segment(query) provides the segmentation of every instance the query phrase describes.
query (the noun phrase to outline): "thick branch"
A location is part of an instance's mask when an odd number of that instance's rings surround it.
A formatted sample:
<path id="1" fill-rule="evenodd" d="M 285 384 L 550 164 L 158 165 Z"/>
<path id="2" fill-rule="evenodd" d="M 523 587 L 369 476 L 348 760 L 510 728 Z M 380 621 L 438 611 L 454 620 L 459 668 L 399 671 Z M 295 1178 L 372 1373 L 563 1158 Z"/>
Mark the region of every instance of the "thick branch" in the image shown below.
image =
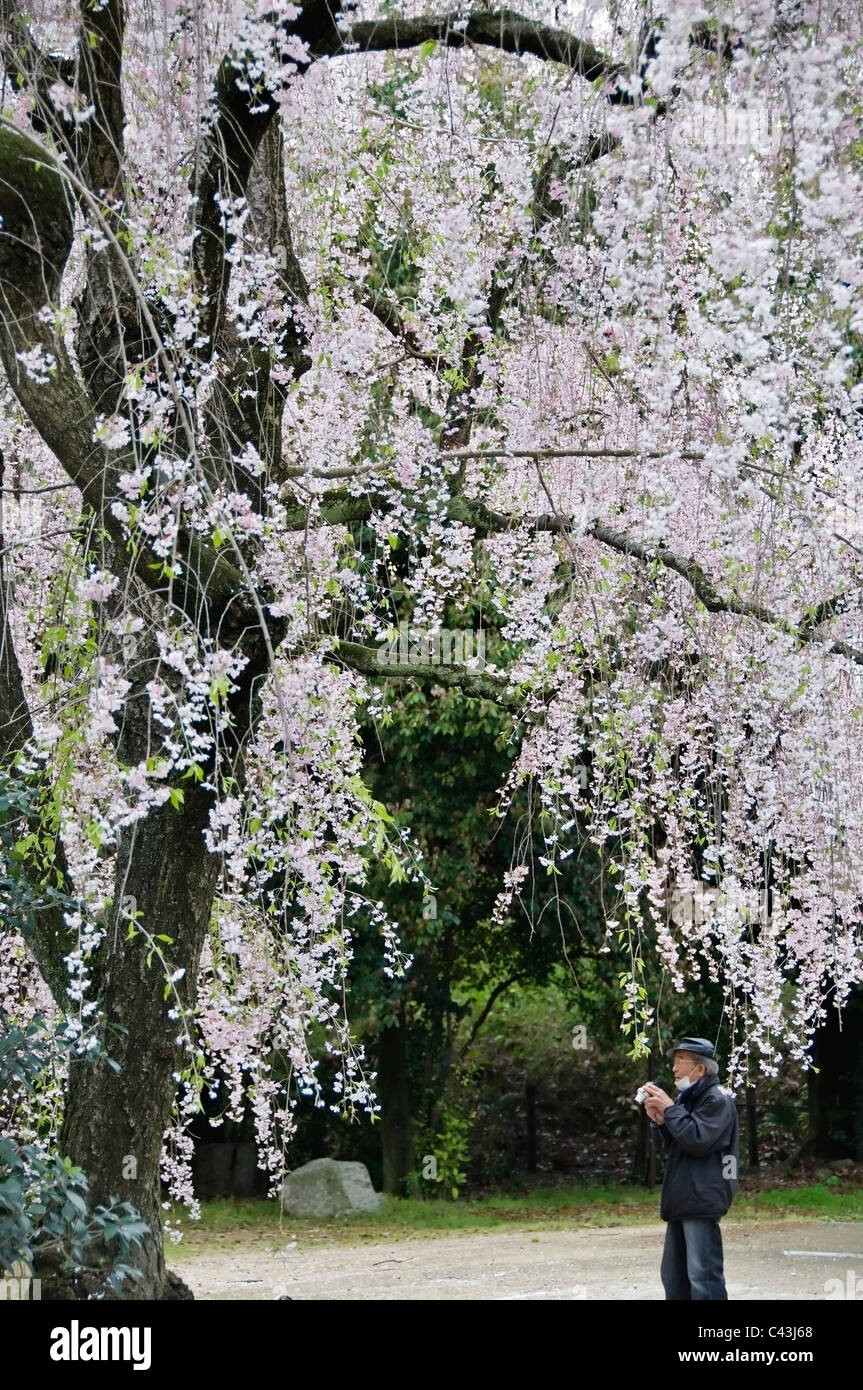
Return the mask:
<path id="1" fill-rule="evenodd" d="M 728 63 L 732 62 L 735 52 L 743 48 L 743 41 L 740 34 L 714 21 L 714 28 L 706 20 L 693 25 L 689 37 L 690 46 L 719 55 Z"/>
<path id="2" fill-rule="evenodd" d="M 35 108 L 31 115 L 32 128 L 38 133 L 51 132 L 61 145 L 69 130 L 51 97 L 50 90 L 56 82 L 71 86 L 74 82 L 75 60 L 64 55 L 44 52 L 34 38 L 27 20 L 15 0 L 0 0 L 0 65 L 17 90 L 30 86 L 35 98 Z"/>
<path id="3" fill-rule="evenodd" d="M 451 391 L 446 410 L 448 424 L 443 436 L 444 447 L 448 453 L 468 457 L 462 448 L 469 443 L 474 417 L 471 403 L 483 383 L 484 373 L 479 366 L 485 340 L 472 328 L 466 336 L 462 353 L 462 373 L 465 384 Z M 485 319 L 485 329 L 496 335 L 505 306 L 528 268 L 533 248 L 524 250 L 515 268 L 503 256 L 492 276 Z M 534 229 L 539 230 L 544 223 L 562 217 L 564 210 L 563 205 L 550 198 L 551 181 L 564 173 L 562 157 L 553 150 L 540 167 L 535 180 L 533 207 Z M 593 137 L 565 162 L 567 173 L 586 168 L 617 148 L 620 140 L 603 133 Z M 461 462 L 453 480 L 453 491 L 460 492 L 465 484 L 466 466 Z M 611 102 L 617 98 L 617 88 L 613 87 L 605 93 Z"/>
<path id="4" fill-rule="evenodd" d="M 512 985 L 525 978 L 523 974 L 515 974 L 496 984 L 482 1010 L 472 1026 L 469 1036 L 462 1047 L 459 1055 L 462 1060 L 466 1057 L 499 997 Z"/>
<path id="5" fill-rule="evenodd" d="M 380 660 L 380 650 L 341 640 L 333 654 L 333 659 L 369 677 L 377 679 L 407 679 L 461 690 L 467 697 L 487 699 L 500 705 L 518 708 L 520 702 L 504 676 L 484 674 L 460 665 L 418 664 L 384 661 Z"/>
<path id="6" fill-rule="evenodd" d="M 521 458 L 525 459 L 578 458 L 623 458 L 660 459 L 679 458 L 687 460 L 703 460 L 707 455 L 702 451 L 640 450 L 634 449 L 584 448 L 560 449 L 556 448 L 510 449 L 486 447 L 455 450 L 448 456 L 458 458 Z M 755 465 L 741 465 L 747 467 Z"/>
<path id="7" fill-rule="evenodd" d="M 124 161 L 124 109 L 122 91 L 122 77 L 125 0 L 80 0 L 76 73 L 81 105 L 94 113 L 76 132 L 76 168 L 100 209 L 105 223 L 114 234 L 123 227 L 125 194 Z M 141 329 L 137 298 L 123 271 L 117 246 L 112 241 L 86 250 L 86 284 L 76 303 L 77 316 L 76 349 L 81 368 L 97 410 L 111 415 L 116 411 L 125 375 L 126 361 L 142 362 L 155 350 Z M 88 221 L 92 210 L 82 199 L 82 210 Z"/>
<path id="8" fill-rule="evenodd" d="M 282 462 L 282 420 L 288 384 L 274 378 L 274 365 L 290 369 L 297 378 L 311 366 L 303 310 L 308 300 L 308 286 L 293 248 L 284 186 L 282 133 L 278 117 L 270 122 L 261 140 L 249 175 L 247 191 L 250 213 L 248 228 L 251 239 L 274 255 L 278 263 L 274 279 L 279 290 L 284 320 L 278 345 L 274 348 L 246 335 L 240 337 L 231 321 L 222 322 L 217 347 L 220 368 L 204 413 L 213 486 L 231 479 L 231 486 L 249 496 L 255 511 L 263 512 L 263 482 L 284 477 Z M 265 473 L 263 480 L 254 480 L 245 472 L 237 478 L 230 459 L 251 443 L 264 463 Z"/>
<path id="9" fill-rule="evenodd" d="M 830 595 L 822 600 L 806 613 L 800 623 L 800 627 L 804 629 L 815 629 L 830 620 L 838 613 L 845 611 L 848 603 L 849 595 L 847 589 L 838 593 Z"/>
<path id="10" fill-rule="evenodd" d="M 679 556 L 662 545 L 654 547 L 647 545 L 624 533 L 618 532 L 596 520 L 587 529 L 586 534 L 623 553 L 648 561 L 657 559 L 666 567 L 677 573 L 689 583 L 698 599 L 709 613 L 725 612 L 746 617 L 789 635 L 802 644 L 809 643 L 825 647 L 828 653 L 844 656 L 856 664 L 863 664 L 863 652 L 842 641 L 831 641 L 820 636 L 811 629 L 811 619 L 803 618 L 797 622 L 788 619 L 766 607 L 735 596 L 721 594 L 703 568 L 692 558 Z"/>
<path id="11" fill-rule="evenodd" d="M 245 78 L 242 54 L 227 54 L 216 75 L 214 98 L 202 132 L 191 189 L 195 198 L 194 222 L 195 234 L 192 255 L 193 269 L 205 301 L 201 313 L 201 331 L 210 340 L 204 356 L 213 354 L 224 312 L 224 305 L 230 277 L 230 263 L 224 259 L 234 240 L 227 228 L 219 199 L 245 196 L 256 153 L 278 109 L 274 93 Z M 306 0 L 296 21 L 282 21 L 275 30 L 272 46 L 276 56 L 290 38 L 308 44 L 310 62 L 316 56 L 334 52 L 342 43 L 334 18 L 339 5 L 328 6 L 327 0 Z M 251 68 L 258 60 L 248 55 Z"/>
<path id="12" fill-rule="evenodd" d="M 748 618 L 787 634 L 802 644 L 809 643 L 824 646 L 828 653 L 844 656 L 856 664 L 863 664 L 863 652 L 842 641 L 831 641 L 813 632 L 813 617 L 805 614 L 796 623 L 766 607 L 732 595 L 721 594 L 708 574 L 695 559 L 677 554 L 662 544 L 648 544 L 626 532 L 619 531 L 597 519 L 589 523 L 581 533 L 585 537 L 596 539 L 610 548 L 648 563 L 656 561 L 679 575 L 689 584 L 698 600 L 708 612 L 734 614 Z M 483 535 L 510 529 L 520 524 L 535 532 L 570 534 L 573 528 L 572 519 L 560 513 L 545 513 L 519 520 L 514 516 L 493 511 L 477 500 L 464 504 L 473 517 L 478 534 Z M 839 600 L 833 599 L 816 611 L 817 622 L 825 621 Z"/>
<path id="13" fill-rule="evenodd" d="M 25 749 L 33 734 L 32 722 L 19 665 L 14 649 L 8 615 L 8 592 L 3 560 L 3 537 L 0 531 L 0 763 L 4 768 L 13 767 L 17 756 Z M 44 978 L 59 1006 L 64 1010 L 68 1005 L 66 990 L 69 978 L 64 959 L 74 944 L 64 920 L 61 904 L 42 892 L 37 895 L 46 899 L 44 905 L 35 912 L 35 924 L 28 941 Z M 63 845 L 59 838 L 55 841 L 53 866 L 68 897 L 73 894 Z M 28 818 L 30 831 L 41 832 L 37 812 Z M 0 454 L 0 486 L 3 480 L 3 460 Z M 26 876 L 26 867 L 22 866 L 21 873 Z M 44 841 L 39 832 L 39 845 Z"/>
<path id="14" fill-rule="evenodd" d="M 359 294 L 359 302 L 372 313 L 389 333 L 402 344 L 410 357 L 423 363 L 436 371 L 441 371 L 448 366 L 447 360 L 440 355 L 427 352 L 422 348 L 413 329 L 405 325 L 398 307 L 391 299 L 377 291 L 365 289 Z"/>
<path id="15" fill-rule="evenodd" d="M 7 315 L 31 317 L 55 297 L 72 244 L 72 217 L 69 197 L 62 177 L 47 160 L 40 144 L 22 132 L 4 125 L 0 127 L 0 293 Z"/>
<path id="16" fill-rule="evenodd" d="M 449 47 L 460 48 L 470 44 L 488 45 L 513 54 L 528 54 L 561 64 L 589 81 L 605 78 L 614 82 L 626 69 L 612 63 L 587 40 L 580 39 L 565 30 L 530 19 L 508 10 L 492 11 L 474 10 L 467 18 L 457 10 L 438 16 L 404 19 L 395 17 L 355 23 L 351 28 L 349 38 L 350 47 L 342 51 L 390 51 L 411 48 L 430 41 L 437 41 Z M 620 102 L 628 99 L 623 92 L 615 91 L 610 100 Z"/>
<path id="17" fill-rule="evenodd" d="M 111 513 L 110 504 L 118 495 L 118 475 L 134 470 L 136 459 L 131 451 L 108 451 L 94 437 L 96 418 L 93 404 L 75 372 L 60 335 L 39 314 L 44 307 L 49 309 L 71 237 L 71 220 L 62 179 L 48 165 L 33 169 L 39 146 L 0 127 L 0 355 L 8 380 L 28 417 L 110 535 L 125 550 L 123 524 Z M 264 637 L 254 599 L 242 574 L 223 551 L 216 551 L 198 536 L 181 534 L 176 550 L 183 574 L 174 580 L 158 557 L 144 545 L 129 560 L 129 573 L 138 575 L 152 593 L 181 608 L 205 635 L 216 636 L 223 646 L 241 645 L 255 667 Z"/>
<path id="18" fill-rule="evenodd" d="M 94 114 L 87 123 L 81 156 L 89 187 L 108 202 L 123 198 L 124 110 L 122 96 L 122 51 L 125 19 L 124 0 L 82 0 L 80 11 L 78 60 L 79 86 L 85 105 L 94 107 Z"/>
<path id="19" fill-rule="evenodd" d="M 667 568 L 675 572 L 687 581 L 698 599 L 708 612 L 726 612 L 748 617 L 771 626 L 777 626 L 788 632 L 794 632 L 793 626 L 765 607 L 730 595 L 722 596 L 704 569 L 692 558 L 678 555 L 661 544 L 652 545 L 642 542 L 627 533 L 618 531 L 596 519 L 587 526 L 585 534 L 622 553 L 647 562 L 658 560 Z"/>
<path id="20" fill-rule="evenodd" d="M 193 269 L 204 299 L 200 317 L 201 330 L 210 343 L 203 356 L 212 355 L 220 331 L 230 276 L 230 263 L 224 259 L 234 240 L 227 229 L 220 199 L 237 198 L 245 193 L 255 154 L 277 109 L 268 94 L 261 98 L 239 90 L 237 83 L 238 74 L 232 60 L 224 59 L 217 77 L 212 126 L 202 142 L 192 188 L 195 195 L 196 228 L 192 254 Z"/>
<path id="21" fill-rule="evenodd" d="M 118 495 L 117 480 L 121 473 L 135 470 L 136 459 L 130 450 L 107 451 L 95 438 L 96 416 L 93 404 L 77 376 L 62 339 L 50 323 L 52 304 L 71 244 L 72 224 L 64 180 L 38 144 L 22 134 L 0 126 L 0 354 L 9 382 L 29 419 L 120 548 L 126 547 L 123 527 L 109 508 Z M 193 535 L 180 535 L 177 556 L 184 568 L 180 580 L 171 580 L 159 558 L 143 546 L 129 563 L 129 572 L 138 574 L 149 590 L 172 602 L 226 646 L 239 640 L 241 633 L 261 627 L 243 576 L 225 554 Z"/>

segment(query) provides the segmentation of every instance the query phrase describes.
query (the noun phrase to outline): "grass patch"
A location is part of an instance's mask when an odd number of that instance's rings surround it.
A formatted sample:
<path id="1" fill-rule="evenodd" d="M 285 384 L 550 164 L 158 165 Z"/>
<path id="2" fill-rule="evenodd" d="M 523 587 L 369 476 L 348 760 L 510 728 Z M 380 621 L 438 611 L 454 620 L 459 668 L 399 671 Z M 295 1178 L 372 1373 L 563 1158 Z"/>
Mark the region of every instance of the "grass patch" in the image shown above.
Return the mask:
<path id="1" fill-rule="evenodd" d="M 833 1186 L 830 1179 L 807 1186 L 780 1188 L 750 1194 L 736 1200 L 732 1212 L 743 1209 L 753 1216 L 806 1220 L 863 1221 L 863 1189 Z"/>
<path id="2" fill-rule="evenodd" d="M 523 1194 L 506 1194 L 455 1201 L 386 1198 L 378 1212 L 324 1220 L 281 1215 L 276 1200 L 217 1199 L 202 1203 L 201 1222 L 191 1222 L 179 1208 L 174 1208 L 173 1223 L 182 1229 L 186 1253 L 222 1245 L 232 1247 L 295 1240 L 304 1245 L 360 1244 L 369 1241 L 390 1242 L 406 1238 L 509 1229 L 525 1230 L 598 1228 L 658 1222 L 660 1190 L 611 1185 L 542 1187 Z M 727 1221 L 825 1220 L 840 1221 L 863 1220 L 863 1189 L 858 1185 L 842 1191 L 824 1181 L 807 1185 L 738 1194 Z"/>

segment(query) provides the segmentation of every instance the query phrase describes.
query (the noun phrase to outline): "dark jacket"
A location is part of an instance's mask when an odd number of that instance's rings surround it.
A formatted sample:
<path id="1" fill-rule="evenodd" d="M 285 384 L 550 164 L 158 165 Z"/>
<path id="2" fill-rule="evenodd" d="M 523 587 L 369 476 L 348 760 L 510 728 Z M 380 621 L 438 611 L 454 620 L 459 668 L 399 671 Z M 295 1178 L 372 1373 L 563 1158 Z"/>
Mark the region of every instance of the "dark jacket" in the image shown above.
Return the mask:
<path id="1" fill-rule="evenodd" d="M 733 1098 L 721 1089 L 717 1077 L 707 1076 L 687 1088 L 673 1105 L 664 1111 L 664 1124 L 653 1126 L 654 1133 L 660 1136 L 666 1152 L 666 1164 L 662 1190 L 660 1214 L 665 1222 L 694 1218 L 719 1218 L 727 1212 L 738 1187 L 739 1148 L 737 1111 Z"/>

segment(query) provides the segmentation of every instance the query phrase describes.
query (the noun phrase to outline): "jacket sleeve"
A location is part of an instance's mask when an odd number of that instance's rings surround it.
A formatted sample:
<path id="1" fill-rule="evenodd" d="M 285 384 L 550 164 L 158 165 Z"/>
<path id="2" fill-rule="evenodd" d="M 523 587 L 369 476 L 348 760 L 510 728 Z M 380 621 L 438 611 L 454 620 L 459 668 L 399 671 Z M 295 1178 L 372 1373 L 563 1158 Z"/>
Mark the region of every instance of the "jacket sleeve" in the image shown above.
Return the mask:
<path id="1" fill-rule="evenodd" d="M 650 1125 L 652 1133 L 652 1137 L 654 1141 L 658 1138 L 661 1142 L 662 1148 L 667 1152 L 670 1146 L 671 1141 L 671 1137 L 665 1125 L 659 1125 L 650 1120 Z"/>
<path id="2" fill-rule="evenodd" d="M 664 1126 L 683 1151 L 694 1156 L 704 1156 L 713 1151 L 729 1127 L 728 1101 L 723 1095 L 714 1092 L 691 1111 L 677 1102 L 665 1110 L 664 1117 Z"/>

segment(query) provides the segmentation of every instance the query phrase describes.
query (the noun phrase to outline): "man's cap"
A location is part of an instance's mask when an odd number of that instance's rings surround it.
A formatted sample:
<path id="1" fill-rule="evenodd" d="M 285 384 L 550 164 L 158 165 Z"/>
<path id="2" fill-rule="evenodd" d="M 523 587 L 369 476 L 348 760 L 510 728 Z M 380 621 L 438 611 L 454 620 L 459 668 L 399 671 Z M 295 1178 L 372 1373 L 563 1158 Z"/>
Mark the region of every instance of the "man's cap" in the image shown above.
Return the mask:
<path id="1" fill-rule="evenodd" d="M 714 1046 L 708 1039 L 696 1037 L 685 1037 L 669 1050 L 667 1056 L 672 1059 L 675 1053 L 682 1051 L 698 1056 L 714 1058 L 715 1052 Z"/>

